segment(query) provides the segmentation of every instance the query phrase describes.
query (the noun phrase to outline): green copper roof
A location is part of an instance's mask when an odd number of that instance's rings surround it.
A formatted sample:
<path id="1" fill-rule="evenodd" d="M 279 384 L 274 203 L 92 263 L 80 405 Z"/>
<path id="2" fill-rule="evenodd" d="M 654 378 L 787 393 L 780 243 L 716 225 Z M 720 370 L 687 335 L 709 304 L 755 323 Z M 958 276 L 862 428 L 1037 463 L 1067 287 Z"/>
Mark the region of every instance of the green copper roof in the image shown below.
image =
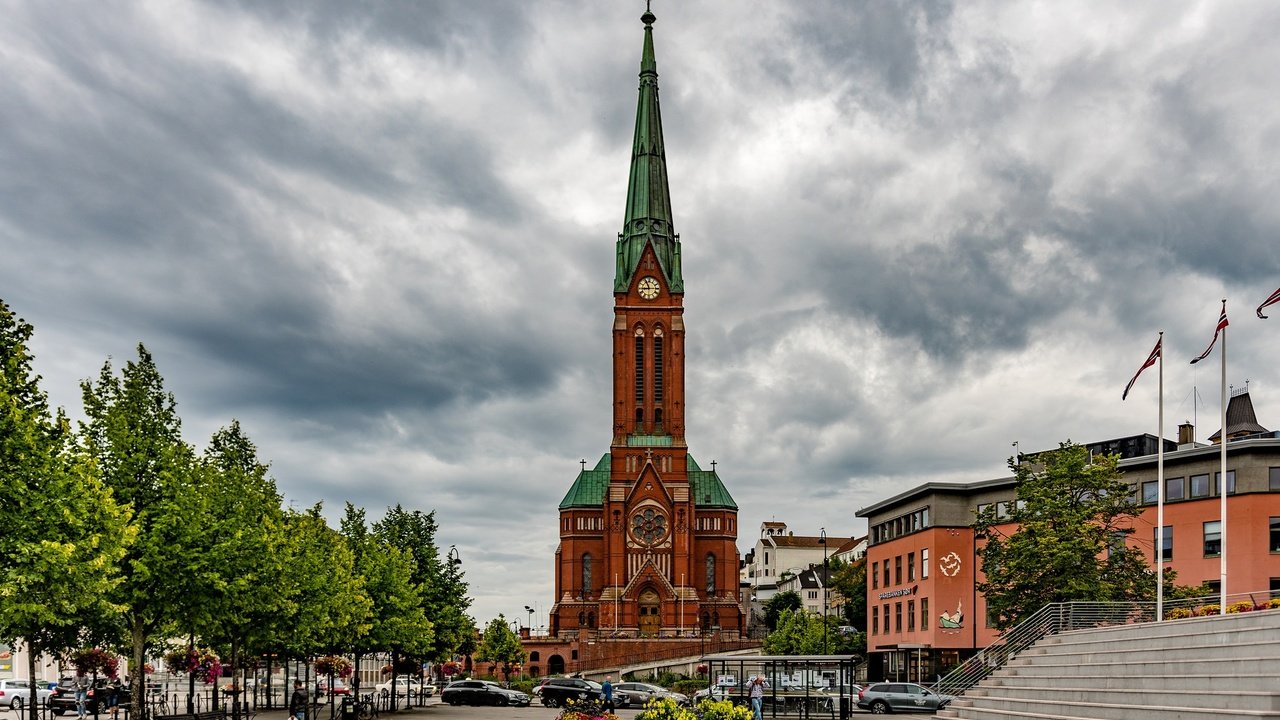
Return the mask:
<path id="1" fill-rule="evenodd" d="M 691 455 L 687 455 L 687 472 L 692 498 L 695 506 L 737 509 L 737 505 L 714 470 L 708 471 L 702 470 Z"/>
<path id="2" fill-rule="evenodd" d="M 599 508 L 603 506 L 609 481 L 611 454 L 605 453 L 593 469 L 581 471 L 559 505 L 559 509 L 582 508 Z M 691 495 L 695 506 L 737 509 L 737 505 L 714 470 L 703 471 L 691 456 L 686 456 Z"/>
<path id="3" fill-rule="evenodd" d="M 610 467 L 611 455 L 606 452 L 592 470 L 582 470 L 559 505 L 560 510 L 576 507 L 602 507 L 610 476 Z"/>
<path id="4" fill-rule="evenodd" d="M 637 112 L 624 224 L 617 241 L 617 264 L 614 292 L 627 292 L 646 246 L 652 246 L 670 292 L 683 293 L 679 238 L 674 232 L 658 96 L 657 74 L 652 35 L 652 24 L 656 18 L 647 10 L 641 19 L 645 26 Z"/>

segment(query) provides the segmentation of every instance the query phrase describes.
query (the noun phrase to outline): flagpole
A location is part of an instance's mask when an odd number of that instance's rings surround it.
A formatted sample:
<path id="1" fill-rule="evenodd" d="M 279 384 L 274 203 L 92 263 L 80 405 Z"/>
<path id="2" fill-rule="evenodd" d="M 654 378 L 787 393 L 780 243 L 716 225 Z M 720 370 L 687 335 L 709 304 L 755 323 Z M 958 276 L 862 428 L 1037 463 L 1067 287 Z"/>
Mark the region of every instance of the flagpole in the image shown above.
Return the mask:
<path id="1" fill-rule="evenodd" d="M 1226 380 L 1227 326 L 1222 326 L 1222 343 L 1220 363 L 1221 371 L 1220 396 L 1221 400 L 1220 461 L 1220 525 L 1221 531 L 1220 564 L 1220 613 L 1225 614 L 1227 610 L 1227 487 L 1228 483 L 1227 470 L 1227 385 Z M 1223 299 L 1223 314 L 1225 315 L 1225 299 Z"/>
<path id="2" fill-rule="evenodd" d="M 1164 428 L 1163 389 L 1163 348 L 1162 343 L 1163 331 L 1159 332 L 1160 337 L 1159 344 L 1161 348 L 1159 360 L 1159 391 L 1158 432 L 1157 475 L 1158 481 L 1157 556 L 1157 576 L 1158 584 L 1157 591 L 1156 622 L 1164 620 L 1163 605 L 1163 537 L 1165 492 L 1164 487 L 1164 445 L 1163 432 Z"/>

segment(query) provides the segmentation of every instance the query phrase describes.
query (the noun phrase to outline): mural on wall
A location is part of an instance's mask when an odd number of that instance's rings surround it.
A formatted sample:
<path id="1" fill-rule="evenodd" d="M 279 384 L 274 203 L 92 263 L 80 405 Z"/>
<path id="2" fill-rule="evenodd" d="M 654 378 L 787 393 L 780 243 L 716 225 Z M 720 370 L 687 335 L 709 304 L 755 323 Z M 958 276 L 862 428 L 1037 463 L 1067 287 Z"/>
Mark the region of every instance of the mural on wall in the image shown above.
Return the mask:
<path id="1" fill-rule="evenodd" d="M 6 644 L 0 643 L 0 676 L 5 678 L 12 677 L 13 673 L 13 652 L 11 647 Z"/>
<path id="2" fill-rule="evenodd" d="M 958 599 L 955 612 L 942 611 L 938 617 L 939 631 L 943 634 L 958 634 L 964 627 L 964 619 L 962 603 L 962 599 Z M 945 577 L 953 578 L 959 575 L 962 565 L 962 558 L 953 550 L 939 559 L 939 570 Z"/>

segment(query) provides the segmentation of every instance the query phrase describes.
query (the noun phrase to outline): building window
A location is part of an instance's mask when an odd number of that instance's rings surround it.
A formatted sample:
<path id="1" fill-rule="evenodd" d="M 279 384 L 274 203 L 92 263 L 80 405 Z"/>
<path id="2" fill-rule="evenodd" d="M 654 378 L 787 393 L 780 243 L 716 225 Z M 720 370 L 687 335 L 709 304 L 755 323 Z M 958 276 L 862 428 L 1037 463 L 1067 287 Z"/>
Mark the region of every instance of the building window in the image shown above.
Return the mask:
<path id="1" fill-rule="evenodd" d="M 1227 470 L 1227 494 L 1234 494 L 1236 491 L 1236 479 L 1234 470 Z M 1215 494 L 1221 492 L 1220 488 L 1221 488 L 1220 482 L 1221 476 L 1220 472 L 1214 473 L 1215 490 Z"/>
<path id="2" fill-rule="evenodd" d="M 1202 584 L 1208 587 L 1211 595 L 1219 595 L 1221 592 L 1221 582 L 1219 578 L 1209 580 L 1205 580 Z"/>
<path id="3" fill-rule="evenodd" d="M 1191 477 L 1191 485 L 1190 490 L 1192 498 L 1207 497 L 1210 493 L 1210 487 L 1207 475 L 1197 475 Z"/>
<path id="4" fill-rule="evenodd" d="M 907 576 L 908 582 L 914 582 L 916 579 L 915 552 L 907 554 Z"/>
<path id="5" fill-rule="evenodd" d="M 929 551 L 927 548 L 921 550 L 921 575 L 922 579 L 928 579 L 929 575 Z"/>
<path id="6" fill-rule="evenodd" d="M 1166 478 L 1166 500 L 1180 500 L 1184 499 L 1184 486 L 1182 477 Z"/>
<path id="7" fill-rule="evenodd" d="M 872 589 L 878 589 L 879 585 L 879 562 L 873 562 L 872 565 L 871 577 L 872 585 Z"/>
<path id="8" fill-rule="evenodd" d="M 902 584 L 902 556 L 900 555 L 895 557 L 895 585 L 898 585 Z"/>
<path id="9" fill-rule="evenodd" d="M 709 595 L 714 595 L 716 588 L 716 557 L 712 554 L 708 554 L 705 561 L 706 567 L 706 590 Z"/>
<path id="10" fill-rule="evenodd" d="M 587 553 L 582 556 L 582 585 L 584 597 L 592 592 L 592 557 L 590 553 Z"/>
<path id="11" fill-rule="evenodd" d="M 883 633 L 886 634 L 891 633 L 889 608 L 889 604 L 885 603 L 882 607 L 883 629 Z"/>
<path id="12" fill-rule="evenodd" d="M 908 626 L 907 630 L 911 632 L 915 631 L 915 601 L 912 600 L 907 602 L 907 618 Z"/>
<path id="13" fill-rule="evenodd" d="M 1280 467 L 1271 467 L 1269 470 L 1269 490 L 1275 492 L 1280 491 Z"/>
<path id="14" fill-rule="evenodd" d="M 1169 562 L 1173 556 L 1173 530 L 1172 526 L 1165 526 L 1164 529 L 1162 546 L 1163 550 L 1162 558 L 1164 562 Z M 1153 528 L 1153 542 L 1161 542 L 1158 528 Z"/>
<path id="15" fill-rule="evenodd" d="M 981 504 L 978 504 L 976 511 L 979 516 L 986 511 L 990 507 L 990 503 L 985 503 Z"/>
<path id="16" fill-rule="evenodd" d="M 871 634 L 874 635 L 879 634 L 879 606 L 872 606 L 872 627 Z"/>
<path id="17" fill-rule="evenodd" d="M 1271 517 L 1269 524 L 1269 552 L 1276 553 L 1280 552 L 1280 517 Z"/>
<path id="18" fill-rule="evenodd" d="M 920 602 L 920 629 L 926 632 L 929 628 L 929 598 L 922 598 Z"/>
<path id="19" fill-rule="evenodd" d="M 1001 501 L 996 504 L 996 520 L 1004 520 L 1009 518 L 1010 514 L 1010 503 L 1007 501 Z"/>
<path id="20" fill-rule="evenodd" d="M 1216 557 L 1221 555 L 1221 526 L 1220 521 L 1209 521 L 1203 523 L 1203 544 L 1205 557 Z"/>
<path id="21" fill-rule="evenodd" d="M 902 614 L 903 608 L 901 602 L 897 602 L 895 605 L 895 632 L 902 633 Z"/>
<path id="22" fill-rule="evenodd" d="M 1122 531 L 1111 532 L 1108 538 L 1107 549 L 1107 554 L 1108 558 L 1118 554 L 1124 550 L 1126 533 Z"/>
<path id="23" fill-rule="evenodd" d="M 655 336 L 653 340 L 654 382 L 653 394 L 655 403 L 662 403 L 664 398 L 663 383 L 663 345 L 664 339 L 660 330 L 655 330 Z"/>
<path id="24" fill-rule="evenodd" d="M 1270 599 L 1280 598 L 1280 577 L 1272 577 L 1269 579 L 1270 583 L 1269 589 L 1270 591 Z"/>
<path id="25" fill-rule="evenodd" d="M 887 558 L 883 564 L 883 585 L 886 587 L 890 586 L 890 564 Z M 886 621 L 887 623 L 887 616 Z"/>
<path id="26" fill-rule="evenodd" d="M 644 382 L 645 378 L 644 367 L 644 343 L 643 330 L 637 328 L 634 344 L 635 366 L 635 403 L 642 405 L 644 402 Z"/>
<path id="27" fill-rule="evenodd" d="M 1142 504 L 1156 504 L 1158 501 L 1158 481 L 1147 481 L 1142 483 Z M 1207 483 L 1207 476 L 1205 476 L 1206 481 Z"/>

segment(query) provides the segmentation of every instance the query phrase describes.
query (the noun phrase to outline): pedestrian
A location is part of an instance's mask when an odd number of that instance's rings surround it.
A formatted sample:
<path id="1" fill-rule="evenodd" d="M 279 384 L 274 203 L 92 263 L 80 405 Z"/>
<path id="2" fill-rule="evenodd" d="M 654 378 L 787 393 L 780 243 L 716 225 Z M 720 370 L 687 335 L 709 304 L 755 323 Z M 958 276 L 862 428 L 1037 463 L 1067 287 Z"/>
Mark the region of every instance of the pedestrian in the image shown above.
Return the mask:
<path id="1" fill-rule="evenodd" d="M 613 686 L 611 682 L 611 676 L 607 675 L 602 685 L 602 693 L 604 701 L 604 706 L 607 711 L 611 713 L 616 711 L 613 698 Z"/>
<path id="2" fill-rule="evenodd" d="M 87 695 L 89 684 L 89 679 L 85 676 L 83 672 L 78 672 L 74 682 L 75 699 L 78 718 L 81 720 L 87 716 L 86 705 Z"/>
<path id="3" fill-rule="evenodd" d="M 308 700 L 307 692 L 303 689 L 303 684 L 301 680 L 295 680 L 293 693 L 290 698 L 288 708 L 290 720 L 306 720 Z"/>
<path id="4" fill-rule="evenodd" d="M 111 720 L 117 720 L 118 716 L 119 702 L 121 691 L 121 681 L 117 678 L 112 680 L 107 689 L 107 703 L 111 713 Z"/>
<path id="5" fill-rule="evenodd" d="M 757 675 L 750 680 L 749 695 L 751 707 L 754 720 L 762 720 L 762 706 L 764 694 L 764 689 L 769 685 L 762 675 Z"/>

